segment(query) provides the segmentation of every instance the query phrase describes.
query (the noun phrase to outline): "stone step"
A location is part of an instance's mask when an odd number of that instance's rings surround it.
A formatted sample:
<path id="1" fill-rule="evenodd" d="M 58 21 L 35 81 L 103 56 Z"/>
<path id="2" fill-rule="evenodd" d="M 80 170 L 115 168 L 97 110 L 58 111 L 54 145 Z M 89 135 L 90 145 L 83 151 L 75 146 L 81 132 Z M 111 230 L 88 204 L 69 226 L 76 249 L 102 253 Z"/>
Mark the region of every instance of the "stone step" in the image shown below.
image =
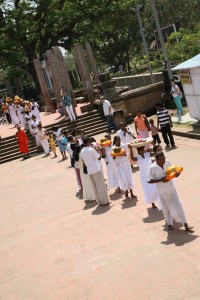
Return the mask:
<path id="1" fill-rule="evenodd" d="M 76 122 L 71 122 L 64 120 L 58 123 L 49 125 L 48 126 L 44 126 L 47 130 L 51 130 L 51 127 L 54 126 L 60 127 L 62 129 L 70 130 L 74 128 L 80 128 L 78 129 L 84 130 L 87 135 L 92 136 L 96 135 L 100 133 L 106 132 L 107 128 L 107 123 L 106 125 L 105 118 L 97 111 L 92 111 L 88 113 L 78 117 Z M 1 141 L 0 152 L 0 164 L 17 159 L 18 159 L 23 156 L 19 151 L 15 135 L 12 136 L 4 138 Z M 37 153 L 38 151 L 36 146 L 34 137 L 29 133 L 27 133 L 27 134 L 29 141 L 29 149 L 30 153 Z"/>

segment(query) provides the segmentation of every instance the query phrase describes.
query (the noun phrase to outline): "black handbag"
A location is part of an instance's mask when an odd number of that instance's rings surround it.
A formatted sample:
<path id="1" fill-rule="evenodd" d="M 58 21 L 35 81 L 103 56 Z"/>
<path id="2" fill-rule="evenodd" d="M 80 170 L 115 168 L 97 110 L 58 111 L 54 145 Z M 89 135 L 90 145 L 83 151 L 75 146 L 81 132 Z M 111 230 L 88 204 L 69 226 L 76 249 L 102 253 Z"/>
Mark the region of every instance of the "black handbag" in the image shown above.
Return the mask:
<path id="1" fill-rule="evenodd" d="M 84 174 L 88 174 L 87 167 L 83 162 L 83 172 Z"/>

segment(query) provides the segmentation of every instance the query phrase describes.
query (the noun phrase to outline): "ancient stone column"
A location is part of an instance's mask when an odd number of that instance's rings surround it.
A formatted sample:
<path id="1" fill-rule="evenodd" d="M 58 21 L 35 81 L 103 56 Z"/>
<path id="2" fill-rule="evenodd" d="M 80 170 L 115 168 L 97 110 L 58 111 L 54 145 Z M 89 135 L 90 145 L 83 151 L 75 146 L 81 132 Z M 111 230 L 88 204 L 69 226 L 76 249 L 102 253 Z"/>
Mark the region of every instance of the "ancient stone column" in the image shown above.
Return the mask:
<path id="1" fill-rule="evenodd" d="M 46 54 L 44 56 L 46 63 L 47 69 L 50 75 L 52 83 L 55 96 L 56 100 L 59 101 L 60 101 L 61 96 L 60 95 L 60 91 L 62 87 L 62 82 L 60 76 L 59 67 L 57 63 L 52 50 L 47 50 Z"/>
<path id="2" fill-rule="evenodd" d="M 92 83 L 89 71 L 84 53 L 83 49 L 79 44 L 75 44 L 74 49 L 76 60 L 76 61 L 81 78 L 84 86 L 85 92 L 88 98 L 91 103 L 94 101 L 94 94 L 93 83 Z"/>
<path id="3" fill-rule="evenodd" d="M 95 59 L 93 55 L 92 49 L 89 43 L 87 43 L 85 44 L 86 48 L 87 54 L 91 67 L 92 70 L 95 83 L 97 84 L 99 83 L 98 72 Z"/>
<path id="4" fill-rule="evenodd" d="M 39 83 L 41 88 L 41 92 L 43 97 L 48 111 L 50 112 L 54 112 L 53 105 L 51 99 L 46 82 L 41 66 L 39 59 L 35 59 L 33 62 L 36 72 Z"/>
<path id="5" fill-rule="evenodd" d="M 73 101 L 73 106 L 76 107 L 77 105 L 76 103 L 74 94 L 70 79 L 68 71 L 66 62 L 61 52 L 58 47 L 58 46 L 54 47 L 52 49 L 56 62 L 57 63 L 60 75 L 59 77 L 60 77 L 64 91 L 68 92 L 71 94 Z"/>

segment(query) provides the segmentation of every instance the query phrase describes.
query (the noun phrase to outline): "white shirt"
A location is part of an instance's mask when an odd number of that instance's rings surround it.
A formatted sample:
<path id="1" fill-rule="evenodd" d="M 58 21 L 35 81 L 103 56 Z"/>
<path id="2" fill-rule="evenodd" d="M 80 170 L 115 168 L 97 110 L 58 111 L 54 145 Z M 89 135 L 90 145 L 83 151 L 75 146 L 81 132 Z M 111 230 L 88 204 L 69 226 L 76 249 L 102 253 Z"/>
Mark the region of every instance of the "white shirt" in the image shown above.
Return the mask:
<path id="1" fill-rule="evenodd" d="M 111 114 L 112 115 L 114 110 L 113 109 L 109 101 L 107 100 L 106 99 L 103 103 L 103 107 L 104 115 L 106 116 Z M 109 112 L 109 108 L 111 107 L 111 112 Z"/>
<path id="2" fill-rule="evenodd" d="M 153 180 L 157 180 L 162 178 L 166 176 L 166 171 L 169 166 L 171 166 L 171 163 L 168 161 L 166 161 L 164 165 L 164 169 L 162 169 L 155 161 L 154 163 L 150 165 L 148 175 L 148 181 Z M 160 197 L 161 196 L 165 194 L 170 194 L 174 193 L 175 188 L 174 187 L 172 180 L 169 181 L 165 183 L 161 182 L 156 183 L 157 191 Z"/>
<path id="3" fill-rule="evenodd" d="M 59 127 L 58 129 L 55 133 L 55 131 L 53 132 L 55 136 L 57 141 L 59 141 L 63 139 L 63 133 L 62 135 L 61 130 Z"/>
<path id="4" fill-rule="evenodd" d="M 121 141 L 124 145 L 125 144 L 129 143 L 134 140 L 134 136 L 133 138 L 134 133 L 128 126 L 127 128 L 127 132 L 124 132 L 124 131 L 120 129 L 118 133 L 119 137 L 120 135 Z"/>
<path id="5" fill-rule="evenodd" d="M 83 147 L 83 148 L 80 154 L 82 159 L 85 164 L 87 168 L 88 174 L 93 174 L 98 172 L 101 171 L 100 166 L 98 162 L 99 155 L 93 148 L 89 147 Z"/>

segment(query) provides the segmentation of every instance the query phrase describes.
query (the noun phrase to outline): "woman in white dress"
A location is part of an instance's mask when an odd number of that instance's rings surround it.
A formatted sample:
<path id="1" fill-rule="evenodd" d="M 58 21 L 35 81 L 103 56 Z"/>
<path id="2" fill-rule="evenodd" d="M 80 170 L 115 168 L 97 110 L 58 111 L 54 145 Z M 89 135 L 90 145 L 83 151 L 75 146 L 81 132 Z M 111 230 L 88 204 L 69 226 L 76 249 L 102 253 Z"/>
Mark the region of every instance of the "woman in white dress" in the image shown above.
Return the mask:
<path id="1" fill-rule="evenodd" d="M 79 161 L 78 161 L 80 173 L 82 183 L 83 191 L 83 198 L 88 201 L 95 201 L 96 199 L 96 197 L 94 191 L 91 187 L 92 186 L 91 179 L 89 174 L 87 174 L 87 168 L 85 167 L 82 159 L 80 155 L 79 157 Z"/>
<path id="2" fill-rule="evenodd" d="M 37 128 L 35 132 L 35 133 L 38 137 L 46 155 L 47 156 L 51 155 L 50 154 L 49 144 L 48 140 L 48 136 L 46 134 L 46 129 L 42 128 L 43 127 L 39 124 L 38 126 L 37 124 Z"/>
<path id="3" fill-rule="evenodd" d="M 121 189 L 120 188 L 118 171 L 117 166 L 112 156 L 111 157 L 112 150 L 112 146 L 104 146 L 102 149 L 102 158 L 104 158 L 106 163 L 107 173 L 108 180 L 107 182 L 107 186 L 110 190 L 110 188 L 115 188 L 117 193 L 121 193 Z M 109 135 L 105 135 L 105 138 L 109 140 L 111 140 L 111 136 L 108 134 Z"/>
<path id="4" fill-rule="evenodd" d="M 25 121 L 23 115 L 23 109 L 22 111 L 23 106 L 22 108 L 18 103 L 16 106 L 16 114 L 18 119 L 18 123 L 20 123 L 22 127 L 26 128 L 25 127 Z"/>
<path id="5" fill-rule="evenodd" d="M 135 198 L 138 197 L 134 195 L 132 189 L 133 191 L 134 185 L 132 175 L 131 166 L 127 156 L 128 150 L 125 144 L 122 144 L 119 136 L 115 136 L 114 138 L 112 150 L 113 150 L 117 147 L 119 147 L 124 150 L 125 150 L 126 154 L 122 155 L 124 156 L 120 156 L 114 157 L 118 172 L 120 189 L 124 191 L 125 191 L 125 196 L 128 197 L 128 190 L 130 190 L 130 192 L 131 198 Z"/>
<path id="6" fill-rule="evenodd" d="M 148 181 L 148 172 L 151 161 L 151 155 L 149 152 L 145 152 L 145 148 L 143 147 L 139 147 L 141 148 L 137 148 L 138 154 L 136 157 L 132 156 L 132 160 L 138 161 L 137 162 L 139 167 L 140 173 L 140 178 L 144 195 L 146 205 L 151 204 L 153 209 L 156 208 L 157 208 L 154 202 L 157 201 L 159 210 L 163 209 L 162 208 L 155 184 L 149 184 Z"/>
<path id="7" fill-rule="evenodd" d="M 8 109 L 9 111 L 12 122 L 13 125 L 16 126 L 17 126 L 17 125 L 19 122 L 16 112 L 16 108 L 14 104 L 13 103 L 9 103 Z"/>

